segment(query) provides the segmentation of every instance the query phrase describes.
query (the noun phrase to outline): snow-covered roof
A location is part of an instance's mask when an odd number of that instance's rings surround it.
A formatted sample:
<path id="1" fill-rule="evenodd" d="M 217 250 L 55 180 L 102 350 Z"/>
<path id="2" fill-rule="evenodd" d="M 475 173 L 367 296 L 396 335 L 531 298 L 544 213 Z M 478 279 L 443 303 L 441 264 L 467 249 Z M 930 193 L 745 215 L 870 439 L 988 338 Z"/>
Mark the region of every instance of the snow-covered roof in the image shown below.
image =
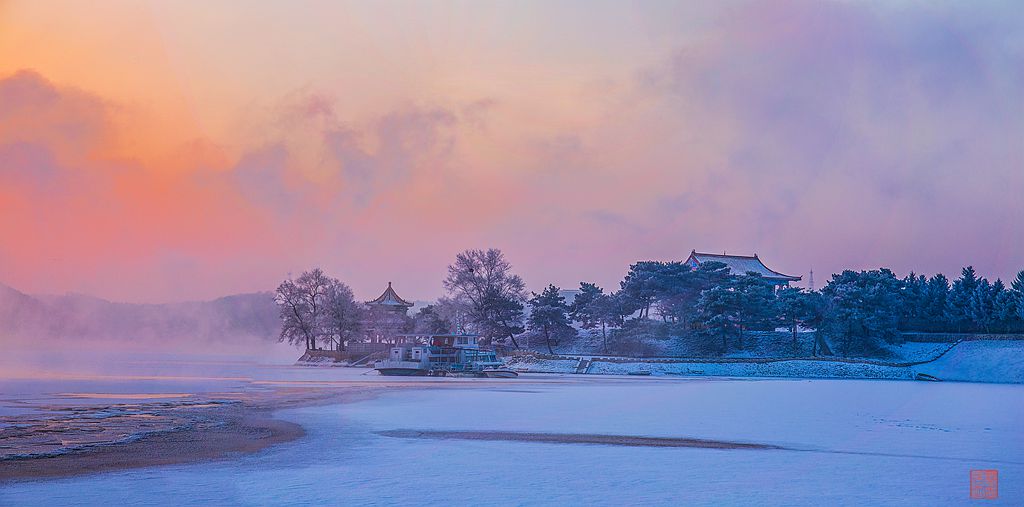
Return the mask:
<path id="1" fill-rule="evenodd" d="M 731 273 L 737 275 L 742 275 L 748 272 L 754 272 L 759 274 L 766 279 L 791 282 L 800 281 L 801 277 L 787 275 L 773 270 L 764 265 L 755 253 L 753 256 L 746 256 L 704 253 L 692 251 L 686 262 L 692 266 L 696 266 L 704 262 L 711 261 L 720 262 L 724 264 L 729 268 Z"/>
<path id="2" fill-rule="evenodd" d="M 375 299 L 367 302 L 367 304 L 393 306 L 410 307 L 415 305 L 399 297 L 392 287 L 392 283 L 388 281 L 388 286 L 382 295 Z"/>

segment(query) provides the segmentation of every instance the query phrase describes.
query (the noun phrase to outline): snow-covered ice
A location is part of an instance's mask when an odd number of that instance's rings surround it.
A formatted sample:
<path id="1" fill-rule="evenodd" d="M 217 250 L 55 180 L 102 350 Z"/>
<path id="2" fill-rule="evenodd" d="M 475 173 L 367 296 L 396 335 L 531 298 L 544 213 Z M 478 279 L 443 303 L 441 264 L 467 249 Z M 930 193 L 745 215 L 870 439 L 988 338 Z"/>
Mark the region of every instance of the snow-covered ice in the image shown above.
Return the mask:
<path id="1" fill-rule="evenodd" d="M 378 504 L 423 505 L 869 505 L 967 505 L 970 469 L 999 469 L 1000 499 L 990 505 L 1024 505 L 1024 385 L 1011 385 L 863 380 L 802 380 L 702 379 L 527 375 L 504 383 L 487 382 L 442 386 L 447 382 L 426 381 L 423 389 L 387 392 L 374 399 L 355 403 L 284 410 L 278 416 L 302 424 L 309 434 L 300 440 L 227 461 L 133 470 L 65 479 L 11 483 L 0 487 L 0 505 L 197 505 L 355 505 Z M 400 438 L 377 433 L 397 429 L 501 431 L 693 438 L 776 445 L 788 450 L 757 450 L 633 447 L 606 445 Z M 352 370 L 331 368 L 314 373 L 320 381 L 337 374 L 351 377 Z M 288 371 L 289 379 L 305 375 Z"/>

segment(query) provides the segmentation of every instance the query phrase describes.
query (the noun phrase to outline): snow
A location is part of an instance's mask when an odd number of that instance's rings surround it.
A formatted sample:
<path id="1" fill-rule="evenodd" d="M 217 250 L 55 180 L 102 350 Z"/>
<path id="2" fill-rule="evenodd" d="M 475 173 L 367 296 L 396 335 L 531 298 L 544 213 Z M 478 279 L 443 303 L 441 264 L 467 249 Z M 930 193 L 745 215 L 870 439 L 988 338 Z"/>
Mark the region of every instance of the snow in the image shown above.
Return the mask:
<path id="1" fill-rule="evenodd" d="M 915 371 L 935 376 L 944 380 L 982 382 L 1003 382 L 1024 383 L 1024 340 L 981 340 L 960 343 L 936 361 L 915 367 Z"/>
<path id="2" fill-rule="evenodd" d="M 918 373 L 925 373 L 946 381 L 962 381 L 1004 383 L 1024 383 L 1024 340 L 982 340 L 962 342 L 950 348 L 950 344 L 910 343 L 901 345 L 904 355 L 896 361 L 891 359 L 884 364 L 876 360 L 861 362 L 818 360 L 769 360 L 753 357 L 729 357 L 725 359 L 750 359 L 746 361 L 683 360 L 676 358 L 648 358 L 644 359 L 612 358 L 584 355 L 579 357 L 595 358 L 587 372 L 591 374 L 622 375 L 644 371 L 657 375 L 802 378 L 845 378 L 913 380 Z M 544 359 L 527 356 L 517 356 L 510 361 L 509 367 L 535 372 L 560 373 L 574 373 L 579 362 L 575 359 Z M 936 360 L 913 366 L 904 365 L 937 357 Z"/>
<path id="3" fill-rule="evenodd" d="M 792 333 L 786 331 L 750 331 L 745 334 L 743 351 L 731 350 L 723 357 L 730 358 L 789 358 L 794 356 Z M 642 340 L 643 349 L 651 351 L 650 355 L 665 357 L 722 357 L 716 352 L 707 350 L 706 339 L 696 336 L 675 336 L 661 339 L 649 337 Z M 906 342 L 896 345 L 886 345 L 887 355 L 884 360 L 891 363 L 928 361 L 937 357 L 952 345 L 952 343 L 918 342 Z M 599 330 L 580 330 L 578 337 L 556 347 L 555 353 L 566 355 L 601 355 L 604 343 Z M 815 332 L 798 332 L 797 338 L 799 355 L 806 357 L 811 355 Z M 542 351 L 543 347 L 535 344 L 533 349 Z M 863 359 L 881 360 L 879 357 L 864 357 Z"/>
<path id="4" fill-rule="evenodd" d="M 505 382 L 453 383 L 445 379 L 416 379 L 425 389 L 395 391 L 358 403 L 283 410 L 277 416 L 303 424 L 307 437 L 234 460 L 116 472 L 66 479 L 0 484 L 0 505 L 366 505 L 457 505 L 490 503 L 502 505 L 935 505 L 968 504 L 968 473 L 973 468 L 994 468 L 1000 471 L 1000 499 L 986 505 L 1022 505 L 1024 494 L 1024 385 L 837 380 L 739 380 L 700 378 L 525 375 Z M 376 433 L 400 429 L 500 431 L 696 438 L 777 445 L 789 450 L 735 450 L 397 438 Z M 351 369 L 277 368 L 260 376 L 294 380 L 382 379 Z"/>

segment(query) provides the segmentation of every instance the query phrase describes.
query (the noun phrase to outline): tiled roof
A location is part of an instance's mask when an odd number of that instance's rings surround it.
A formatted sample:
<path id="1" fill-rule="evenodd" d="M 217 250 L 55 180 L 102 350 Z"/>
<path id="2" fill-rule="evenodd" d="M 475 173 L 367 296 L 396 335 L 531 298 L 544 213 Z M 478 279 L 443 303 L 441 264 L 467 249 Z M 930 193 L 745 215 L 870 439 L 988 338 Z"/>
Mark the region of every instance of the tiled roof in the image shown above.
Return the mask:
<path id="1" fill-rule="evenodd" d="M 786 275 L 770 269 L 762 263 L 756 254 L 752 256 L 746 256 L 704 253 L 692 251 L 687 263 L 694 263 L 699 264 L 709 261 L 721 262 L 727 266 L 732 274 L 741 275 L 750 272 L 758 273 L 762 276 L 767 279 L 787 281 L 799 281 L 802 277 Z"/>
<path id="2" fill-rule="evenodd" d="M 382 295 L 375 299 L 366 303 L 368 304 L 411 307 L 415 305 L 399 297 L 392 287 L 391 281 L 388 286 Z"/>

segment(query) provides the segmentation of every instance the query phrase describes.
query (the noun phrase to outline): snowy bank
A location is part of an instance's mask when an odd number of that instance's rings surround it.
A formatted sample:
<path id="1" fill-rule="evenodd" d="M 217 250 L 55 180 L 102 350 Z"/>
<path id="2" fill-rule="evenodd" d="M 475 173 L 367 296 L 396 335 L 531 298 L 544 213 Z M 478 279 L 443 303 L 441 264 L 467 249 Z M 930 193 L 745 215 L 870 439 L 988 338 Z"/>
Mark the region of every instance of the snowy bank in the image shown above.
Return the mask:
<path id="1" fill-rule="evenodd" d="M 841 378 L 913 380 L 918 373 L 924 373 L 942 380 L 955 381 L 1004 383 L 1024 383 L 1024 340 L 1009 340 L 989 341 L 983 340 L 958 343 L 936 358 L 919 363 L 890 363 L 866 360 L 801 358 L 797 359 L 751 358 L 701 359 L 667 358 L 649 358 L 639 359 L 586 356 L 554 356 L 524 355 L 511 358 L 508 366 L 524 371 L 542 373 L 581 373 L 619 375 L 646 373 L 660 375 L 808 378 Z"/>
<path id="2" fill-rule="evenodd" d="M 973 382 L 1012 383 L 1024 383 L 1024 340 L 980 340 L 961 342 L 939 358 L 931 362 L 913 367 L 915 372 L 924 373 L 944 380 Z"/>

